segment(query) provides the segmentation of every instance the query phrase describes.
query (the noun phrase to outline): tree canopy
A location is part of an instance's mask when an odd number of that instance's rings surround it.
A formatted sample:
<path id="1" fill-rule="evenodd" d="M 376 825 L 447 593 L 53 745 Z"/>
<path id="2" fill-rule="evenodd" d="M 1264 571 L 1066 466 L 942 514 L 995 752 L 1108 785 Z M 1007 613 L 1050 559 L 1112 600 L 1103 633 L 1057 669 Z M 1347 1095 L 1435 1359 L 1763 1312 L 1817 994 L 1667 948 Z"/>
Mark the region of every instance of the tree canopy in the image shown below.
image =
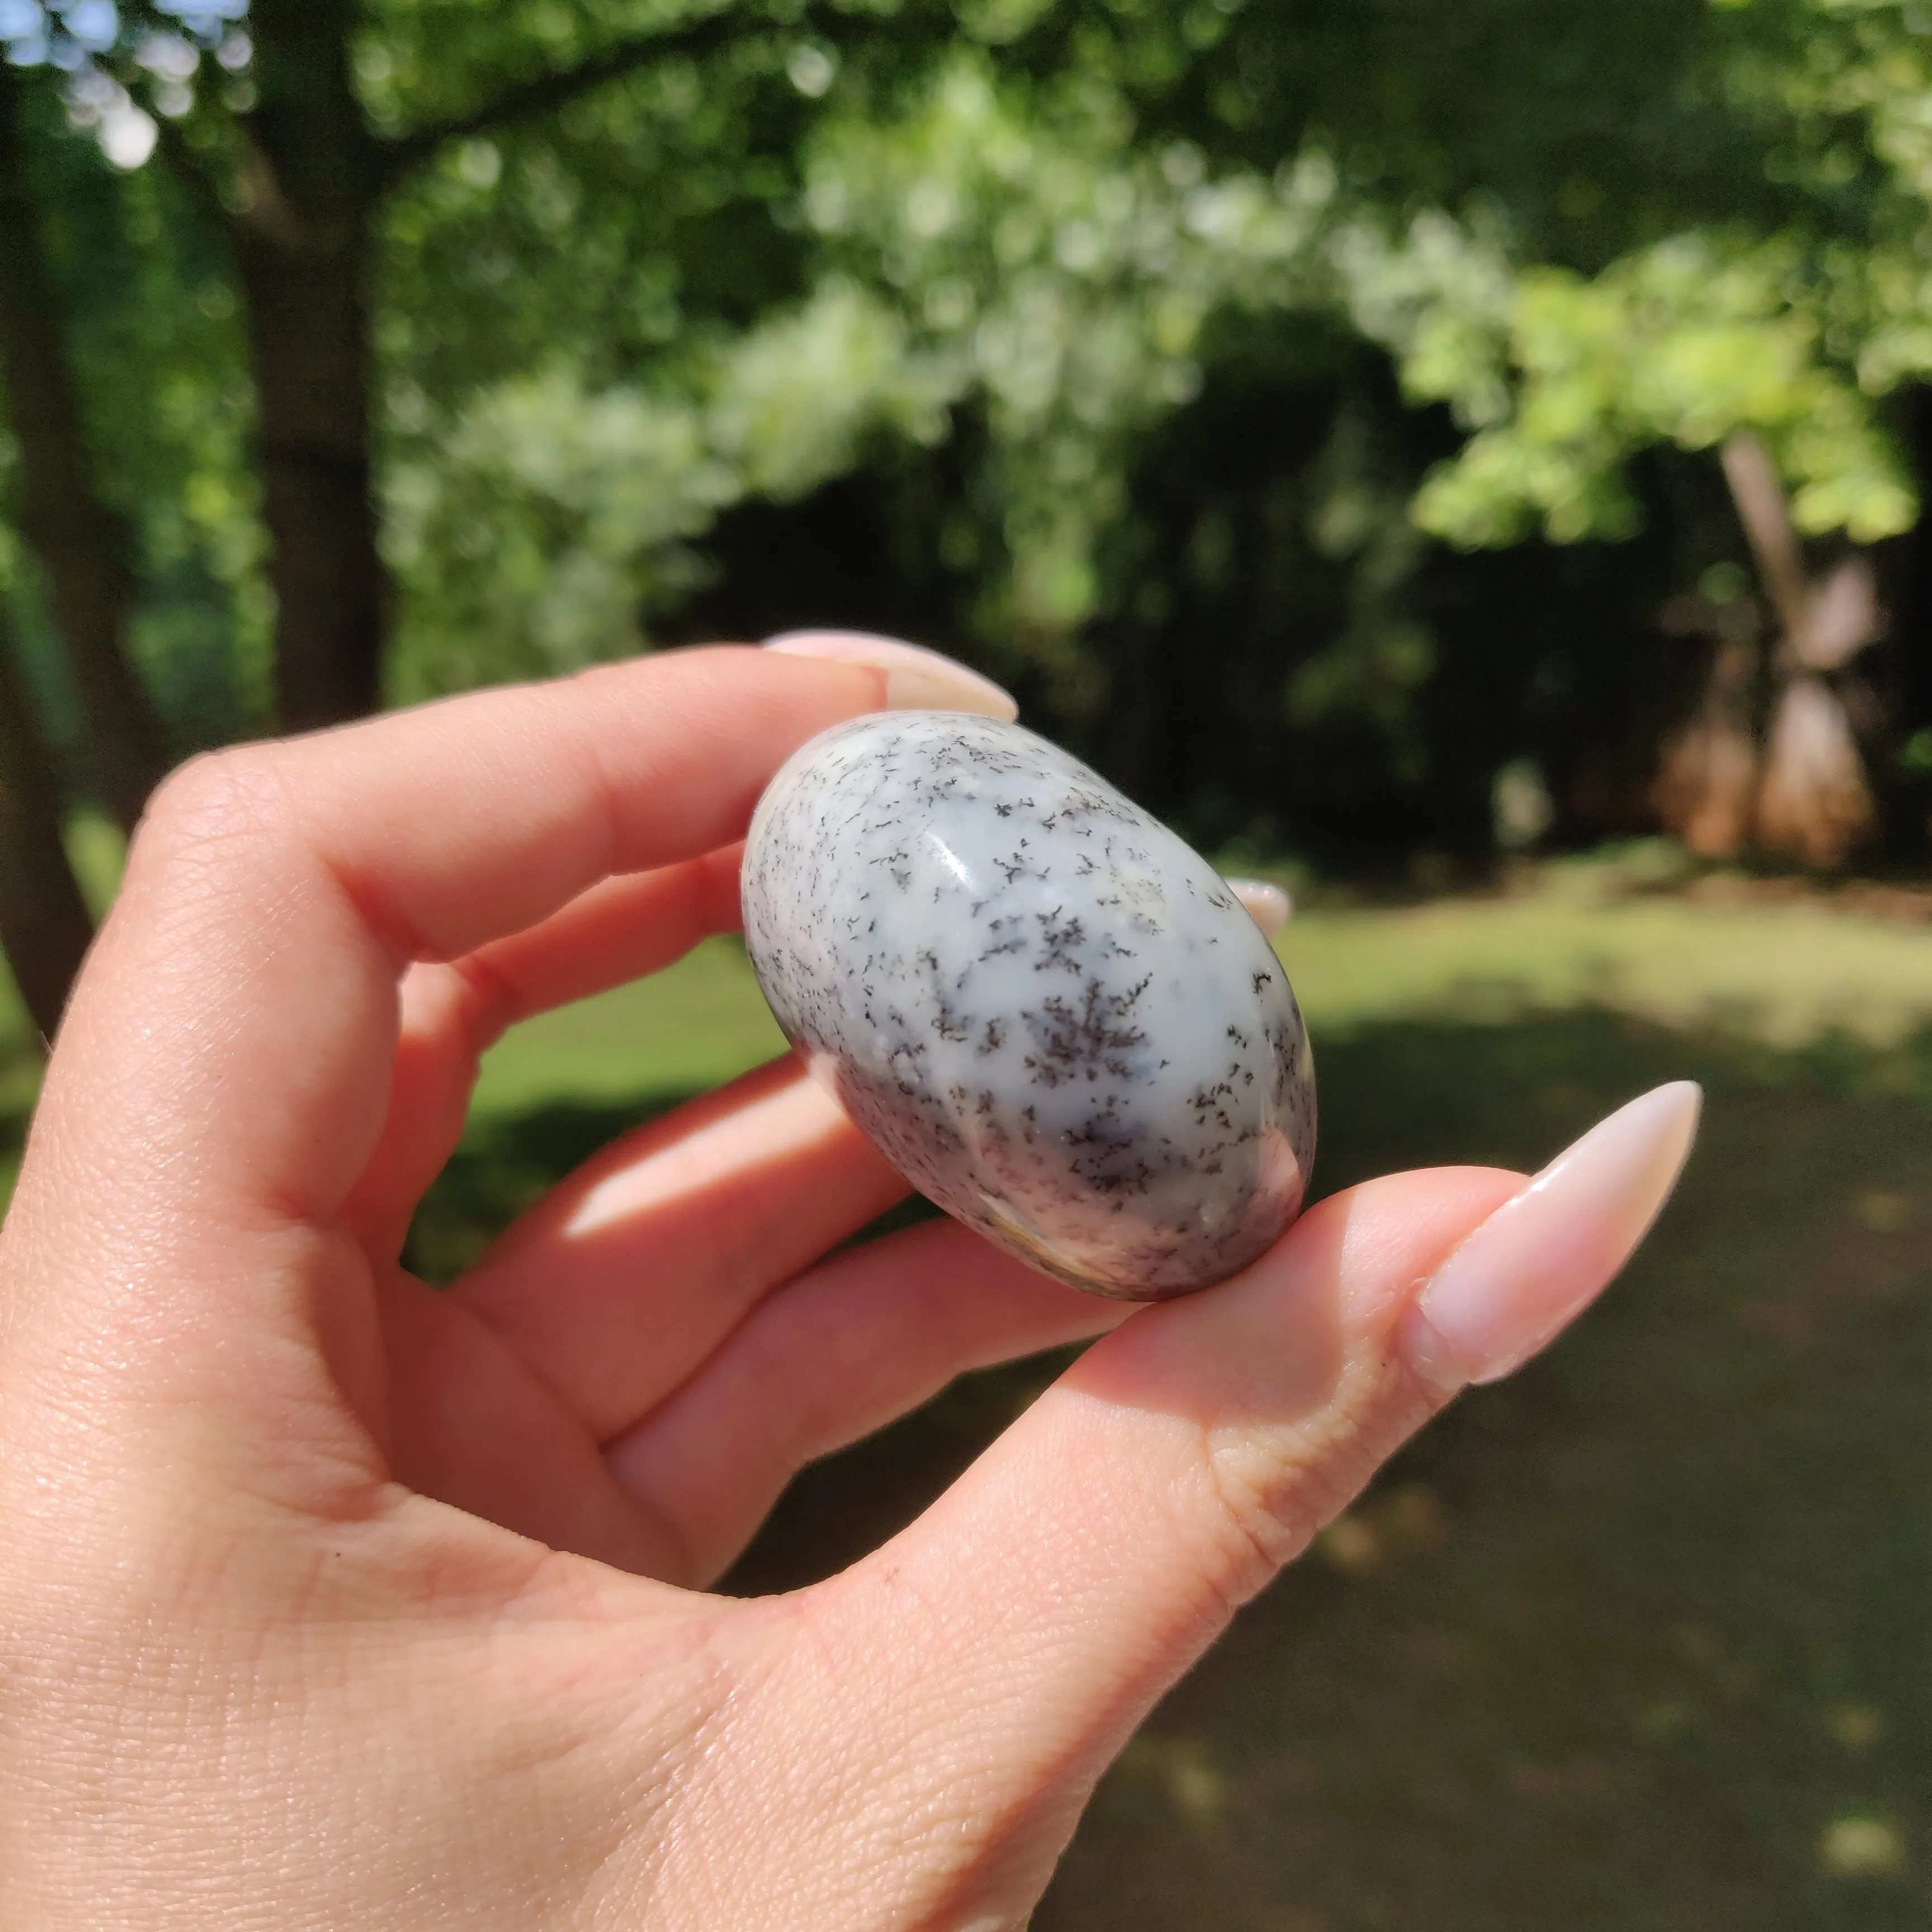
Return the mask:
<path id="1" fill-rule="evenodd" d="M 0 0 L 12 185 L 58 322 L 6 368 L 0 458 L 0 582 L 67 788 L 109 796 L 147 704 L 168 751 L 495 678 L 560 669 L 721 623 L 871 617 L 950 640 L 1019 683 L 1048 722 L 1208 836 L 1322 844 L 1489 838 L 1498 776 L 1532 758 L 1561 824 L 1638 824 L 1660 750 L 1747 604 L 1767 640 L 1777 620 L 1717 457 L 1739 437 L 1763 446 L 1805 538 L 1881 550 L 1895 622 L 1862 729 L 1894 830 L 1912 821 L 1932 690 L 1913 633 L 1922 434 L 1916 394 L 1932 366 L 1932 20 L 1902 0 L 1317 1 L 1286 9 L 1224 0 L 906 0 L 682 8 L 652 0 Z M 62 548 L 45 509 L 56 445 L 32 362 L 62 373 L 80 427 L 61 501 L 112 540 Z M 100 639 L 112 633 L 134 676 L 118 727 Z"/>

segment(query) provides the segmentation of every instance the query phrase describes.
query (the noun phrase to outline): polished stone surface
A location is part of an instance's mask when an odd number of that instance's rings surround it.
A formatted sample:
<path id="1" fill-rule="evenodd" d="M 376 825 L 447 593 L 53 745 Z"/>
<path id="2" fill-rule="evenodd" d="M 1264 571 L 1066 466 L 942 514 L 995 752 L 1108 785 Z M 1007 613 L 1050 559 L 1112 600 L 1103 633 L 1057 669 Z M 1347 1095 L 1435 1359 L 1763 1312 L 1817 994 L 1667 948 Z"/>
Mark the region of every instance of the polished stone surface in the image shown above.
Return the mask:
<path id="1" fill-rule="evenodd" d="M 1258 928 L 1220 877 L 1180 839 L 1062 751 L 1020 728 L 955 712 L 871 716 L 823 734 L 781 770 L 757 809 L 747 843 L 742 891 L 752 964 L 782 1028 L 860 1126 L 915 1185 L 948 1211 L 1042 1270 L 1098 1293 L 1159 1299 L 1222 1280 L 1264 1251 L 1298 1212 L 1315 1149 L 1315 1089 L 1306 1034 L 1284 970 Z"/>

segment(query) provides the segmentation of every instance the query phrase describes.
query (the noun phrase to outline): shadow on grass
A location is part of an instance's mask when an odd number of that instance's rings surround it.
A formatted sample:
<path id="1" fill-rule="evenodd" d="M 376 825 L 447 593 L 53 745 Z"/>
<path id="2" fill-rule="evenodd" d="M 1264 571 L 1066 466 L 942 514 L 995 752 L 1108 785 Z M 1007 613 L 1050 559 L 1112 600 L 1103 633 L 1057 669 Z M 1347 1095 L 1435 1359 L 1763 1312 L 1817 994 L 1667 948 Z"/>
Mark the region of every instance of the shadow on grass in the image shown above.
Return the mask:
<path id="1" fill-rule="evenodd" d="M 674 1088 L 620 1104 L 556 1103 L 471 1125 L 460 1148 L 425 1197 L 412 1222 L 403 1258 L 412 1272 L 436 1286 L 446 1286 L 478 1258 L 491 1240 L 559 1180 L 611 1141 L 696 1096 L 689 1090 Z M 937 1214 L 929 1204 L 916 1198 L 889 1210 L 852 1238 L 853 1242 L 874 1238 Z"/>
<path id="2" fill-rule="evenodd" d="M 1470 1395 L 1396 1460 L 1366 1499 L 1255 1606 L 1160 1709 L 1104 1783 L 1036 1922 L 1040 1932 L 1322 1932 L 1322 1928 L 1901 1928 L 1926 1924 L 1932 1883 L 1932 1470 L 1925 1417 L 1932 1373 L 1932 1035 L 1889 1054 L 1837 1042 L 1790 1054 L 1582 1012 L 1496 1024 L 1381 1024 L 1322 1046 L 1324 1192 L 1394 1166 L 1473 1161 L 1532 1167 L 1614 1103 L 1666 1078 L 1700 1078 L 1711 1096 L 1702 1144 L 1676 1202 L 1620 1287 L 1565 1344 L 1508 1385 Z M 915 1416 L 802 1476 L 727 1585 L 746 1592 L 792 1586 L 838 1568 L 908 1520 L 1042 1386 L 1055 1365 L 1038 1362 L 968 1378 Z M 552 1109 L 476 1135 L 427 1204 L 415 1238 L 424 1263 L 446 1274 L 572 1162 L 653 1108 Z"/>
<path id="3" fill-rule="evenodd" d="M 436 1285 L 446 1285 L 476 1261 L 491 1240 L 560 1180 L 609 1142 L 692 1096 L 688 1091 L 674 1090 L 614 1105 L 553 1103 L 524 1113 L 472 1123 L 458 1150 L 427 1194 L 412 1222 L 403 1258 L 412 1272 Z"/>

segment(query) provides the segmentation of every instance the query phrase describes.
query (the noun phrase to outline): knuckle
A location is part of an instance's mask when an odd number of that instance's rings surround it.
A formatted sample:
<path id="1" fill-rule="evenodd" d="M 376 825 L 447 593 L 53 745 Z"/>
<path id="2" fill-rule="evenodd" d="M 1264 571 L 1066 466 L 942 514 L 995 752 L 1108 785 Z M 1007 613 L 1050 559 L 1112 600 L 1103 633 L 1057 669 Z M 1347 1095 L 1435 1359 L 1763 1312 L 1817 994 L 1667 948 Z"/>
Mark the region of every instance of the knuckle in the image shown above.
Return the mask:
<path id="1" fill-rule="evenodd" d="M 1288 1430 L 1256 1432 L 1250 1428 L 1202 1431 L 1200 1453 L 1202 1478 L 1211 1502 L 1220 1578 L 1217 1587 L 1231 1611 L 1257 1594 L 1280 1570 L 1303 1553 L 1323 1528 L 1350 1505 L 1426 1413 L 1426 1407 L 1399 1380 L 1374 1374 L 1340 1394 L 1324 1413 Z"/>
<path id="2" fill-rule="evenodd" d="M 204 864 L 220 855 L 232 855 L 262 843 L 287 822 L 286 798 L 274 749 L 249 746 L 200 754 L 171 772 L 154 794 L 136 836 L 130 862 Z"/>
<path id="3" fill-rule="evenodd" d="M 1297 1465 L 1263 1473 L 1252 1466 L 1252 1454 L 1204 1436 L 1201 1453 L 1201 1474 L 1212 1514 L 1213 1588 L 1228 1615 L 1257 1595 L 1311 1540 L 1319 1522 L 1307 1509 L 1305 1467 Z"/>

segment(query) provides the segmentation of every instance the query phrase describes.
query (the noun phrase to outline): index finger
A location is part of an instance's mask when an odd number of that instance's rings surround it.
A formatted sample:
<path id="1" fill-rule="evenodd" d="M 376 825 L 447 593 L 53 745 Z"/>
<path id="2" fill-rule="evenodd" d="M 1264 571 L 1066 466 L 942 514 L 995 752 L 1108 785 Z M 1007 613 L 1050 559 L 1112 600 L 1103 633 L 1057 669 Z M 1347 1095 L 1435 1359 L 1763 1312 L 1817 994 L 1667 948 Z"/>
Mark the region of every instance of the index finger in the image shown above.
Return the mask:
<path id="1" fill-rule="evenodd" d="M 454 957 L 533 923 L 604 877 L 665 864 L 725 844 L 742 832 L 760 790 L 790 751 L 823 728 L 887 701 L 887 675 L 869 665 L 725 648 L 679 652 L 600 669 L 553 685 L 492 691 L 280 744 L 245 747 L 197 762 L 166 784 L 135 843 L 121 898 L 77 990 L 51 1071 L 38 1138 L 58 1138 L 70 1198 L 76 1165 L 170 1222 L 330 1218 L 371 1154 L 381 1127 L 396 1034 L 398 975 L 412 961 Z"/>

